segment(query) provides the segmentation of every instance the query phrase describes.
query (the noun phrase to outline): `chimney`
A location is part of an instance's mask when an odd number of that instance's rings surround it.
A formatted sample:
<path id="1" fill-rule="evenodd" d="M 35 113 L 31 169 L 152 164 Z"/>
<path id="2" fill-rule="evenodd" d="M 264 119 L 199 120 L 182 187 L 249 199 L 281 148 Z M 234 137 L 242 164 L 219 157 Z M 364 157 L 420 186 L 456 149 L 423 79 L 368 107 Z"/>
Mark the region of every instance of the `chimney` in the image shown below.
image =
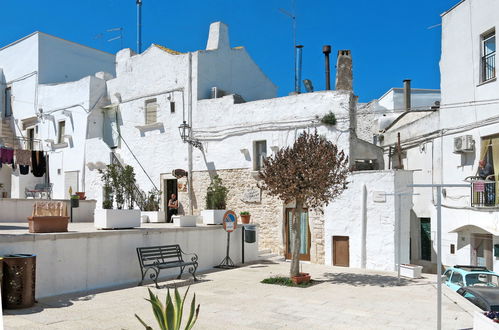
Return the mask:
<path id="1" fill-rule="evenodd" d="M 329 55 L 331 52 L 331 46 L 329 45 L 324 45 L 323 48 L 323 52 L 325 56 L 325 88 L 326 90 L 330 90 L 330 68 Z"/>
<path id="2" fill-rule="evenodd" d="M 214 50 L 224 48 L 230 48 L 228 26 L 222 22 L 215 22 L 210 24 L 209 35 L 206 50 Z"/>
<path id="3" fill-rule="evenodd" d="M 301 91 L 301 84 L 302 64 L 302 53 L 303 45 L 299 45 L 295 46 L 296 55 L 295 72 L 295 93 L 300 95 Z"/>
<path id="4" fill-rule="evenodd" d="M 351 50 L 339 50 L 338 53 L 336 69 L 336 90 L 342 90 L 353 91 L 353 80 L 352 65 Z"/>
<path id="5" fill-rule="evenodd" d="M 407 80 L 403 80 L 404 86 L 404 107 L 405 111 L 409 111 L 411 108 L 411 80 L 409 79 L 405 79 Z"/>

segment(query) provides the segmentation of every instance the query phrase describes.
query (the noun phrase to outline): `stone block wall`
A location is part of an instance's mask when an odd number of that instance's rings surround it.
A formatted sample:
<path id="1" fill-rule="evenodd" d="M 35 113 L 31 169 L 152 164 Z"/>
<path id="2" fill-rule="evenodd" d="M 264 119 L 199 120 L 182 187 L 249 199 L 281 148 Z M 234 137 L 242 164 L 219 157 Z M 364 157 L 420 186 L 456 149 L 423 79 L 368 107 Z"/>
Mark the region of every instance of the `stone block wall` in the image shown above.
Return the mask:
<path id="1" fill-rule="evenodd" d="M 238 214 L 243 211 L 249 211 L 251 214 L 251 223 L 259 225 L 258 229 L 259 241 L 259 250 L 270 250 L 274 253 L 284 256 L 284 223 L 285 209 L 286 205 L 280 199 L 269 196 L 266 192 L 259 189 L 253 172 L 248 169 L 227 169 L 229 170 L 207 171 L 195 171 L 192 176 L 194 190 L 193 207 L 195 215 L 199 215 L 201 211 L 205 209 L 206 197 L 206 192 L 211 180 L 209 175 L 218 175 L 222 180 L 223 185 L 229 189 L 227 203 L 227 209 L 233 210 Z M 312 210 L 309 214 L 309 222 L 311 233 L 311 262 L 318 263 L 324 263 L 324 218 L 322 212 Z M 260 191 L 260 197 L 258 202 L 249 202 L 244 200 L 249 190 L 254 191 Z M 188 193 L 178 194 L 181 201 L 188 201 Z M 184 203 L 184 209 L 188 211 L 188 202 Z"/>

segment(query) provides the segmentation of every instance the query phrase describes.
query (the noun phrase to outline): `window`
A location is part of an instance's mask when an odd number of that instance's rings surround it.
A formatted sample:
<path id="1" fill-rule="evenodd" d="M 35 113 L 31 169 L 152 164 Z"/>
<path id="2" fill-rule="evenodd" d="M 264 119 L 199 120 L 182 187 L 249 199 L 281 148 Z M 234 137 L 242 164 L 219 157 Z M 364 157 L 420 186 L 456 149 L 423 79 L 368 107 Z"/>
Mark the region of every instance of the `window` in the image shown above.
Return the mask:
<path id="1" fill-rule="evenodd" d="M 10 87 L 6 87 L 4 93 L 4 117 L 8 117 L 12 116 L 12 98 L 11 87 L 9 86 Z"/>
<path id="2" fill-rule="evenodd" d="M 64 143 L 65 129 L 65 121 L 59 121 L 58 124 L 57 140 L 57 144 L 61 144 Z"/>
<path id="3" fill-rule="evenodd" d="M 463 278 L 461 274 L 456 272 L 454 272 L 451 277 L 451 283 L 456 284 L 460 286 L 462 286 L 464 285 L 463 280 Z"/>
<path id="4" fill-rule="evenodd" d="M 266 157 L 267 153 L 267 148 L 266 141 L 255 141 L 254 144 L 254 154 L 253 152 L 254 160 L 254 170 L 260 170 L 263 166 L 263 162 Z"/>
<path id="5" fill-rule="evenodd" d="M 487 81 L 496 77 L 495 55 L 496 49 L 495 34 L 495 30 L 491 32 L 483 35 L 482 36 L 482 82 Z"/>
<path id="6" fill-rule="evenodd" d="M 446 283 L 448 280 L 449 282 L 449 280 L 451 276 L 452 271 L 450 270 L 447 270 L 444 274 Z"/>
<path id="7" fill-rule="evenodd" d="M 34 145 L 35 129 L 34 127 L 27 129 L 27 146 L 28 150 L 32 150 L 34 149 Z"/>
<path id="8" fill-rule="evenodd" d="M 450 254 L 455 254 L 455 245 L 454 244 L 450 244 Z"/>
<path id="9" fill-rule="evenodd" d="M 171 100 L 170 105 L 170 111 L 171 113 L 175 113 L 175 102 L 172 102 Z"/>
<path id="10" fill-rule="evenodd" d="M 429 218 L 420 218 L 420 229 L 421 251 L 421 259 L 424 260 L 431 261 L 432 244 L 431 239 L 431 219 Z"/>
<path id="11" fill-rule="evenodd" d="M 157 122 L 157 103 L 156 99 L 150 99 L 152 100 L 147 100 L 145 104 L 145 113 L 146 119 L 145 123 L 148 124 L 153 124 Z"/>

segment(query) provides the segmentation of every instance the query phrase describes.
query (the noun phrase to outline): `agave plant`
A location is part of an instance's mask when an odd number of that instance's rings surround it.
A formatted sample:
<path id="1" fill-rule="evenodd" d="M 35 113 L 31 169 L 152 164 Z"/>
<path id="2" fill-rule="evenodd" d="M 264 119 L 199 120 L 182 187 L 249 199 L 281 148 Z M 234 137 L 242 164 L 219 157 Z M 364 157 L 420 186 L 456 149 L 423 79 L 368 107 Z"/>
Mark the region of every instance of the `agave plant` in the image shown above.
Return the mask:
<path id="1" fill-rule="evenodd" d="M 189 289 L 188 287 L 182 299 L 176 287 L 174 293 L 174 299 L 173 301 L 169 288 L 167 295 L 165 304 L 164 306 L 156 294 L 155 296 L 149 288 L 148 290 L 150 299 L 145 299 L 151 303 L 154 315 L 161 330 L 180 330 L 181 326 L 184 303 Z M 195 293 L 191 303 L 189 317 L 185 326 L 185 330 L 191 330 L 198 318 L 200 305 L 195 306 Z M 147 330 L 152 330 L 153 328 L 145 323 L 137 314 L 134 315 Z"/>

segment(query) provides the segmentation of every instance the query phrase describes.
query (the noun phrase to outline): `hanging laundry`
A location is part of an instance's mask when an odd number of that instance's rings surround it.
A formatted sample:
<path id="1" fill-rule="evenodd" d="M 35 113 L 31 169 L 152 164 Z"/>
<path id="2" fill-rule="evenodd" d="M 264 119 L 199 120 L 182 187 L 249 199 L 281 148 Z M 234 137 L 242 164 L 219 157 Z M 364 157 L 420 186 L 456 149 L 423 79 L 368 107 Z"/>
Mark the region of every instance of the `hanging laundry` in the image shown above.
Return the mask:
<path id="1" fill-rule="evenodd" d="M 41 177 L 45 174 L 46 168 L 46 160 L 43 151 L 33 151 L 31 152 L 32 158 L 32 172 L 35 177 Z"/>
<path id="2" fill-rule="evenodd" d="M 0 149 L 0 163 L 7 164 L 13 164 L 14 154 L 14 150 L 9 148 L 5 148 L 3 147 L 1 148 Z"/>
<path id="3" fill-rule="evenodd" d="M 29 165 L 19 165 L 19 170 L 21 175 L 25 175 L 29 174 Z"/>
<path id="4" fill-rule="evenodd" d="M 19 150 L 19 149 L 15 151 L 15 163 L 19 165 L 31 165 L 31 151 L 29 150 Z"/>

